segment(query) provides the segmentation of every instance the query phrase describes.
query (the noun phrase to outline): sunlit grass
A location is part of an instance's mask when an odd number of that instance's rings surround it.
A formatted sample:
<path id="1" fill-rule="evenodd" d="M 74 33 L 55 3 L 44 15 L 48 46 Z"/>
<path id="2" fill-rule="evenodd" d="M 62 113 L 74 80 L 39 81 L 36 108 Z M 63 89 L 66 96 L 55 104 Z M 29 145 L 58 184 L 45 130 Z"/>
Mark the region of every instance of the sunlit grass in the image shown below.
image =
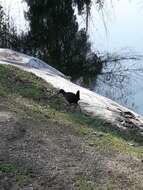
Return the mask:
<path id="1" fill-rule="evenodd" d="M 1 98 L 6 98 L 5 106 L 7 106 L 9 110 L 15 112 L 18 116 L 27 120 L 29 119 L 40 122 L 43 122 L 48 120 L 52 122 L 56 122 L 61 125 L 69 126 L 73 126 L 76 135 L 83 136 L 90 136 L 93 138 L 86 139 L 86 143 L 94 146 L 99 150 L 105 152 L 111 152 L 115 151 L 134 156 L 141 158 L 143 155 L 143 148 L 140 143 L 139 146 L 135 147 L 130 145 L 130 142 L 136 143 L 137 138 L 134 133 L 132 134 L 125 134 L 120 131 L 110 123 L 100 119 L 101 118 L 91 118 L 82 113 L 78 111 L 73 111 L 66 109 L 66 105 L 63 98 L 57 95 L 57 91 L 50 85 L 43 80 L 32 74 L 18 69 L 14 67 L 10 66 L 6 66 L 0 65 L 0 94 Z M 100 132 L 103 135 L 99 135 Z"/>

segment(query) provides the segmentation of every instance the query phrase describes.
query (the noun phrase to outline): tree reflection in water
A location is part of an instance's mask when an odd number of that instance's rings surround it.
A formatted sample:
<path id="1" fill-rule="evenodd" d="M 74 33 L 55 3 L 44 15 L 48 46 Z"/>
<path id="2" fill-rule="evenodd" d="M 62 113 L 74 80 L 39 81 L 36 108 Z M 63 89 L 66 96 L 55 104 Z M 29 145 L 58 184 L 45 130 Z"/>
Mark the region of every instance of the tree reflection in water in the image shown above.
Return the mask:
<path id="1" fill-rule="evenodd" d="M 143 76 L 143 70 L 142 61 L 143 57 L 138 55 L 134 55 L 129 53 L 123 54 L 122 52 L 121 56 L 117 54 L 108 55 L 103 57 L 102 59 L 104 63 L 103 65 L 103 69 L 101 73 L 98 77 L 95 85 L 94 86 L 93 90 L 100 94 L 101 94 L 118 102 L 121 104 L 126 106 L 136 111 L 138 111 L 138 106 L 135 102 L 136 93 L 140 91 L 143 86 L 141 79 Z"/>

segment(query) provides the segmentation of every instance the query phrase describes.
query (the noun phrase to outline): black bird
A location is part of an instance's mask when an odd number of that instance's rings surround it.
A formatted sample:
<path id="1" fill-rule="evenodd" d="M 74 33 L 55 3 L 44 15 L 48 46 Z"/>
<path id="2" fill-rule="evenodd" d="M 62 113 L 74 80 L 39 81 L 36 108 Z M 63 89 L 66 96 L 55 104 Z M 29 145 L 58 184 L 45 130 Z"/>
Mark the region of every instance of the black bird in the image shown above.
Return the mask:
<path id="1" fill-rule="evenodd" d="M 76 94 L 75 94 L 71 92 L 65 92 L 62 88 L 61 90 L 60 88 L 59 93 L 61 93 L 64 97 L 70 104 L 75 103 L 73 104 L 77 104 L 80 99 L 80 91 L 78 90 Z"/>

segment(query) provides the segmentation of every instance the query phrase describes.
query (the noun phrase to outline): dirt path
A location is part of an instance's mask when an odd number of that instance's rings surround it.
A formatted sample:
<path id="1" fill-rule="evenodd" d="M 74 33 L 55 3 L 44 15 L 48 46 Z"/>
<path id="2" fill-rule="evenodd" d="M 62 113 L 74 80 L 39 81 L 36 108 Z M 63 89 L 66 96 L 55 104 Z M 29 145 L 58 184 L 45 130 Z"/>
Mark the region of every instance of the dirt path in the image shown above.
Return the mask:
<path id="1" fill-rule="evenodd" d="M 8 170 L 8 172 L 0 172 L 0 190 L 57 190 L 98 189 L 138 189 L 143 189 L 143 166 L 141 160 L 120 154 L 115 151 L 99 149 L 97 146 L 90 146 L 86 141 L 97 138 L 96 135 L 82 136 L 78 134 L 73 125 L 60 125 L 57 121 L 54 122 L 50 120 L 37 122 L 30 120 L 21 120 L 15 117 L 15 114 L 2 110 L 4 111 L 0 111 L 0 155 L 0 169 L 3 165 L 8 163 L 16 167 L 15 172 Z M 26 180 L 20 180 L 18 176 L 25 176 Z"/>

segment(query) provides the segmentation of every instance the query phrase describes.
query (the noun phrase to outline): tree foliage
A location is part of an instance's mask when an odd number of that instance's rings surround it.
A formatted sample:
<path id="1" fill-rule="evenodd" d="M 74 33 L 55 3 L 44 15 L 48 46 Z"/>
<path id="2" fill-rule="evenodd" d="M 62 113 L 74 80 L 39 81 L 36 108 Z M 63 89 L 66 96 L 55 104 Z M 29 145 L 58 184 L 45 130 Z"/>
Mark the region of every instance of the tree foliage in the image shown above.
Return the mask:
<path id="1" fill-rule="evenodd" d="M 91 51 L 91 45 L 88 40 L 88 36 L 85 28 L 79 29 L 77 18 L 77 16 L 75 13 L 75 8 L 77 8 L 79 14 L 83 14 L 85 9 L 90 8 L 91 0 L 43 0 L 41 3 L 41 0 L 25 0 L 29 8 L 25 14 L 25 18 L 29 21 L 30 27 L 29 31 L 25 33 L 24 32 L 18 35 L 13 22 L 12 24 L 9 16 L 5 14 L 2 7 L 0 7 L 0 47 L 5 48 L 9 48 L 23 52 L 30 55 L 38 57 L 65 73 L 66 75 L 70 75 L 74 80 L 80 76 L 84 76 L 90 75 L 94 76 L 101 71 L 102 67 L 101 61 L 97 55 Z"/>
<path id="2" fill-rule="evenodd" d="M 14 26 L 10 25 L 10 20 L 9 16 L 4 13 L 3 8 L 4 7 L 0 6 L 0 48 L 10 48 L 14 49 L 17 48 L 17 35 L 16 30 Z"/>
<path id="3" fill-rule="evenodd" d="M 24 37 L 28 39 L 23 41 L 27 41 L 25 48 L 24 46 L 25 51 L 35 55 L 39 57 L 45 61 L 59 69 L 66 74 L 70 75 L 76 79 L 76 75 L 81 75 L 86 70 L 87 72 L 87 64 L 89 61 L 87 55 L 91 54 L 91 46 L 88 40 L 88 36 L 87 36 L 85 28 L 79 30 L 77 19 L 75 13 L 75 7 L 77 6 L 78 10 L 81 15 L 86 6 L 90 6 L 91 0 L 45 0 L 41 2 L 40 0 L 25 0 L 29 6 L 29 10 L 26 14 L 26 18 L 30 21 L 30 29 L 29 33 Z M 95 63 L 96 65 L 96 61 L 94 58 Z"/>

